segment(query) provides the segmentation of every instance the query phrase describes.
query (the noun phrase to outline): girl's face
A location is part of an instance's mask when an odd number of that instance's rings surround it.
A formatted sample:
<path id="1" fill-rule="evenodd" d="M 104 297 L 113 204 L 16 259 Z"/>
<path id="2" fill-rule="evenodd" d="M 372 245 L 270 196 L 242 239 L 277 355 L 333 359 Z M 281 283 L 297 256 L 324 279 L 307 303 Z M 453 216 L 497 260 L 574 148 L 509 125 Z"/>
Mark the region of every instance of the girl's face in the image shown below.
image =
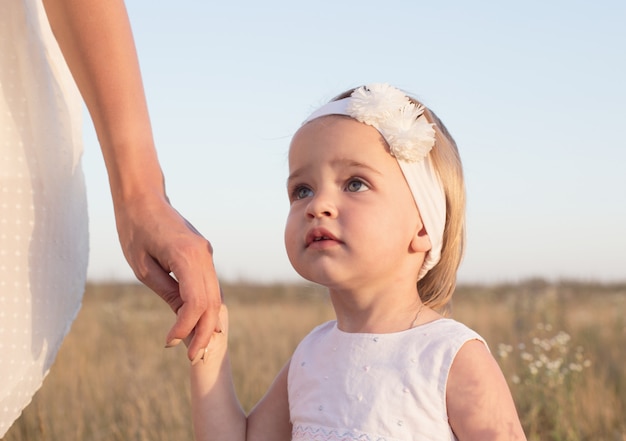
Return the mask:
<path id="1" fill-rule="evenodd" d="M 384 140 L 375 128 L 347 117 L 337 116 L 326 116 L 309 122 L 295 134 L 290 147 L 288 189 L 290 208 L 285 231 L 286 249 L 292 265 L 304 278 L 331 288 L 383 287 L 402 278 L 412 278 L 414 283 L 426 252 L 430 247 L 430 242 L 424 231 L 414 200 L 396 159 L 389 154 Z"/>

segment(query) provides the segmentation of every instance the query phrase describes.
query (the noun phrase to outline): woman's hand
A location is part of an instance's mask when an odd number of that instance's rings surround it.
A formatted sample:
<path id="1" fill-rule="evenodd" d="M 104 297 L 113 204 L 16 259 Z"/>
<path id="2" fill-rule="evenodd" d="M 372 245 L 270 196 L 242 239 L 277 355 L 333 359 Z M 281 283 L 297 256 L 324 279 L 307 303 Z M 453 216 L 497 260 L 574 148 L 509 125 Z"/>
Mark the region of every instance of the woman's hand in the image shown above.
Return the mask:
<path id="1" fill-rule="evenodd" d="M 137 278 L 161 297 L 177 315 L 177 320 L 166 336 L 167 346 L 174 346 L 186 337 L 191 336 L 188 346 L 188 358 L 193 361 L 207 347 L 214 330 L 219 331 L 218 318 L 221 302 L 220 289 L 213 263 L 211 244 L 169 204 L 166 198 L 145 196 L 137 200 L 128 200 L 121 204 L 116 204 L 116 222 L 121 245 L 125 256 Z"/>

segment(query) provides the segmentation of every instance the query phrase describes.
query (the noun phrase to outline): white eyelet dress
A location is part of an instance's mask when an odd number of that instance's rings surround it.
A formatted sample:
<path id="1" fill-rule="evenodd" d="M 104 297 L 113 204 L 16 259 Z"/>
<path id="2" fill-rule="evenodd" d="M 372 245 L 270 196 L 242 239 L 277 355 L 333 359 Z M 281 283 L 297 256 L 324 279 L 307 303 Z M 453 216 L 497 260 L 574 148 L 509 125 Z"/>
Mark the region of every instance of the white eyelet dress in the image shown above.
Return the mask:
<path id="1" fill-rule="evenodd" d="M 450 319 L 440 319 L 403 332 L 384 334 L 347 333 L 339 330 L 334 321 L 317 327 L 299 344 L 291 360 L 288 376 L 288 391 L 290 416 L 293 427 L 292 436 L 293 441 L 404 441 L 415 440 L 442 441 L 456 440 L 448 422 L 446 403 L 446 387 L 449 371 L 457 352 L 467 341 L 476 339 L 485 342 L 478 334 L 460 323 Z"/>
<path id="2" fill-rule="evenodd" d="M 84 180 L 80 160 L 82 152 L 81 125 L 82 101 L 50 29 L 40 0 L 0 0 L 0 438 L 4 435 L 41 385 L 74 318 L 79 310 L 85 285 L 88 251 L 87 211 Z"/>

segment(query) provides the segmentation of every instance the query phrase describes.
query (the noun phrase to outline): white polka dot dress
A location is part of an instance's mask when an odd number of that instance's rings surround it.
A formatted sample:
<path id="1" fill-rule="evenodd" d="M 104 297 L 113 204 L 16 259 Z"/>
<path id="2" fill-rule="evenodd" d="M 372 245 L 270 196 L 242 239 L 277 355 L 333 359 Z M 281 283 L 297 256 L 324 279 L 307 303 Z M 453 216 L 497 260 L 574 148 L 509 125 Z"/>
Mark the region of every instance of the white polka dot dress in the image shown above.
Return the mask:
<path id="1" fill-rule="evenodd" d="M 0 0 L 0 438 L 4 435 L 40 386 L 54 360 L 61 343 L 80 307 L 85 281 L 88 249 L 87 218 L 84 182 L 80 161 L 81 151 L 81 100 L 50 30 L 40 0 Z"/>
<path id="2" fill-rule="evenodd" d="M 291 360 L 288 375 L 288 392 L 290 415 L 292 426 L 292 441 L 410 441 L 415 440 L 456 441 L 448 422 L 445 393 L 449 371 L 456 354 L 465 342 L 475 339 L 485 342 L 479 335 L 464 325 L 451 319 L 440 319 L 406 331 L 386 334 L 345 333 L 338 329 L 334 321 L 317 327 L 299 344 Z"/>

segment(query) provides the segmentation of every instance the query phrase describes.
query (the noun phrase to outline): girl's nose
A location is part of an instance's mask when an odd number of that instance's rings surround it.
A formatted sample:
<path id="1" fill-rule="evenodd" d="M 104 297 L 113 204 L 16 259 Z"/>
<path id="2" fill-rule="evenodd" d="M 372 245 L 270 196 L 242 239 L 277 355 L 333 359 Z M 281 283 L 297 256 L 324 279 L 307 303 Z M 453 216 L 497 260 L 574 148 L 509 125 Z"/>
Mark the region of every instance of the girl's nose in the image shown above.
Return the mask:
<path id="1" fill-rule="evenodd" d="M 332 218 L 336 217 L 337 213 L 337 209 L 331 198 L 327 194 L 319 193 L 314 195 L 308 205 L 306 215 L 310 218 L 320 218 L 327 217 Z"/>

